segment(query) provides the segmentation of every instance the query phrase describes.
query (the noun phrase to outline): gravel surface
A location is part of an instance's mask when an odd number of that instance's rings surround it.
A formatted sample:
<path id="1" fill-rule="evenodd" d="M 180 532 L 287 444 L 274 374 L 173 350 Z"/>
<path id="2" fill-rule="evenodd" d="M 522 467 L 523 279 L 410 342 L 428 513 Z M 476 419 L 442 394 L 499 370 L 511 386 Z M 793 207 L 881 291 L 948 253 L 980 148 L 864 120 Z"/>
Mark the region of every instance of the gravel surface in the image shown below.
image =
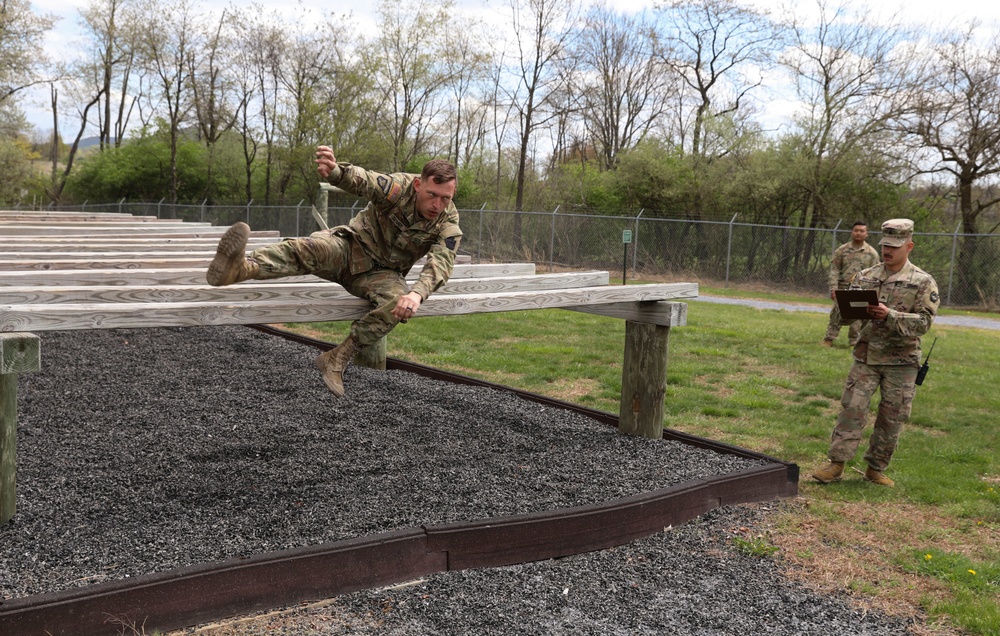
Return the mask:
<path id="1" fill-rule="evenodd" d="M 348 370 L 346 399 L 333 400 L 312 366 L 317 350 L 240 327 L 185 329 L 115 330 L 42 334 L 42 372 L 21 375 L 19 387 L 18 514 L 0 530 L 0 599 L 82 586 L 192 564 L 355 537 L 423 524 L 471 520 L 593 503 L 750 467 L 760 462 L 664 442 L 628 437 L 579 415 L 521 400 L 509 392 L 448 384 L 397 371 Z M 336 634 L 846 634 L 906 634 L 902 622 L 853 608 L 843 599 L 816 595 L 784 580 L 772 560 L 742 555 L 734 547 L 733 536 L 745 536 L 770 505 L 729 507 L 629 546 L 552 561 L 496 569 L 444 573 L 402 588 L 345 595 L 320 608 L 301 609 L 278 620 L 248 623 L 243 633 Z"/>

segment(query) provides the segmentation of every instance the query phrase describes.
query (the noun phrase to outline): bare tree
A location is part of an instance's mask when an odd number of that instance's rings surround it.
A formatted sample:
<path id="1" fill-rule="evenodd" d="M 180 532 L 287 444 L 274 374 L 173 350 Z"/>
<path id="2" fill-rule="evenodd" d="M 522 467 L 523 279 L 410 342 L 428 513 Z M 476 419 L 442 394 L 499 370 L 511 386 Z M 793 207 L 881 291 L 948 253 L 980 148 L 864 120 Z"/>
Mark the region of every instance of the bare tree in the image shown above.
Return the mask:
<path id="1" fill-rule="evenodd" d="M 170 155 L 169 168 L 170 200 L 176 203 L 178 190 L 177 152 L 181 134 L 181 126 L 187 117 L 192 105 L 190 82 L 191 59 L 201 45 L 198 40 L 199 32 L 197 28 L 199 17 L 195 14 L 192 0 L 182 0 L 172 6 L 169 12 L 163 11 L 162 5 L 155 0 L 147 0 L 140 10 L 144 27 L 138 43 L 142 62 L 146 65 L 156 80 L 156 95 L 166 112 L 165 120 L 169 137 Z"/>
<path id="2" fill-rule="evenodd" d="M 53 16 L 34 14 L 29 0 L 0 0 L 0 106 L 19 91 L 47 81 L 43 74 L 43 70 L 47 61 L 43 51 L 43 39 L 54 23 Z"/>
<path id="3" fill-rule="evenodd" d="M 528 158 L 537 131 L 548 124 L 559 112 L 551 103 L 564 93 L 570 76 L 563 68 L 577 33 L 578 4 L 573 0 L 509 0 L 509 15 L 514 36 L 512 47 L 515 52 L 510 56 L 511 66 L 507 71 L 509 81 L 502 81 L 499 85 L 517 118 L 518 137 L 515 210 L 523 210 L 526 177 L 529 169 Z"/>
<path id="4" fill-rule="evenodd" d="M 88 77 L 93 93 L 100 93 L 102 97 L 98 110 L 97 125 L 101 151 L 110 146 L 120 146 L 135 104 L 135 99 L 128 93 L 135 60 L 136 16 L 130 9 L 129 0 L 92 0 L 80 13 L 81 24 L 90 50 L 89 57 L 77 71 L 78 80 Z M 115 112 L 113 121 L 113 106 Z"/>
<path id="5" fill-rule="evenodd" d="M 959 278 L 952 300 L 961 303 L 976 302 L 987 283 L 982 277 L 987 271 L 995 271 L 994 257 L 986 257 L 979 240 L 979 220 L 983 212 L 1000 203 L 1000 196 L 990 184 L 1000 172 L 1000 39 L 996 36 L 986 44 L 977 43 L 974 36 L 978 23 L 972 22 L 964 31 L 946 35 L 933 47 L 924 85 L 912 94 L 917 112 L 909 121 L 908 130 L 935 158 L 928 171 L 944 173 L 953 177 L 957 188 L 962 227 L 964 233 L 957 271 Z"/>
<path id="6" fill-rule="evenodd" d="M 899 147 L 892 139 L 893 123 L 906 113 L 906 97 L 912 84 L 911 51 L 905 46 L 911 35 L 900 23 L 875 20 L 868 9 L 854 11 L 842 6 L 830 10 L 824 0 L 818 0 L 819 19 L 809 18 L 807 25 L 794 20 L 790 28 L 795 44 L 782 58 L 782 62 L 792 73 L 799 99 L 806 107 L 797 120 L 802 147 L 811 164 L 802 184 L 807 195 L 800 225 L 813 227 L 824 226 L 834 212 L 829 209 L 842 172 L 849 165 L 860 166 L 859 159 L 865 155 L 873 160 L 867 165 L 881 173 L 885 163 L 876 159 L 889 157 L 888 152 Z"/>
<path id="7" fill-rule="evenodd" d="M 443 62 L 446 56 L 446 36 L 449 32 L 451 2 L 434 3 L 429 0 L 421 0 L 415 7 L 400 0 L 380 0 L 378 7 L 379 33 L 364 51 L 367 74 L 381 100 L 378 119 L 392 145 L 392 170 L 401 170 L 410 159 L 427 150 L 435 121 L 443 109 L 443 93 L 449 79 L 448 69 Z"/>
<path id="8" fill-rule="evenodd" d="M 450 121 L 452 129 L 448 155 L 457 168 L 470 160 L 471 149 L 480 145 L 485 137 L 486 109 L 480 96 L 475 92 L 489 74 L 489 56 L 480 43 L 485 41 L 483 25 L 470 21 L 456 22 L 449 38 L 449 46 L 444 60 L 447 83 L 453 98 Z"/>
<path id="9" fill-rule="evenodd" d="M 588 131 L 599 153 L 602 167 L 610 170 L 616 166 L 620 152 L 631 148 L 645 137 L 666 111 L 672 83 L 670 74 L 655 57 L 655 28 L 646 14 L 628 15 L 619 13 L 605 2 L 592 7 L 587 16 L 575 57 L 580 60 L 582 68 L 583 113 Z"/>
<path id="10" fill-rule="evenodd" d="M 694 113 L 686 117 L 692 127 L 690 150 L 695 157 L 705 157 L 709 120 L 716 117 L 730 116 L 738 112 L 749 93 L 761 85 L 762 79 L 758 73 L 772 62 L 777 36 L 776 31 L 767 14 L 740 4 L 735 0 L 673 0 L 661 7 L 664 41 L 660 53 L 661 60 L 681 77 L 691 96 Z"/>
<path id="11" fill-rule="evenodd" d="M 204 48 L 192 53 L 188 60 L 191 91 L 198 132 L 208 151 L 208 158 L 205 199 L 213 199 L 215 156 L 216 144 L 236 123 L 240 106 L 234 102 L 238 94 L 229 65 L 235 46 L 233 38 L 226 28 L 231 24 L 224 11 L 217 24 L 203 34 Z"/>

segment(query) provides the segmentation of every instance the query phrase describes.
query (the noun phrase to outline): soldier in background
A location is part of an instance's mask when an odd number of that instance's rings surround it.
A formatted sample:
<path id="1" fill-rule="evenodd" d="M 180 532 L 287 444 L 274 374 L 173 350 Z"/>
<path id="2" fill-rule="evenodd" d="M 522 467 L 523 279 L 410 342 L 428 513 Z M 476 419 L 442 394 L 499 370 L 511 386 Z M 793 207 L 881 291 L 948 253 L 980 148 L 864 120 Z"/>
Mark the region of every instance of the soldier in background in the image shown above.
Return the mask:
<path id="1" fill-rule="evenodd" d="M 317 171 L 322 178 L 352 194 L 369 200 L 369 204 L 346 225 L 312 233 L 308 238 L 293 238 L 246 253 L 250 227 L 239 221 L 221 237 L 215 257 L 207 271 L 206 280 L 213 286 L 229 285 L 249 279 L 266 279 L 312 274 L 340 284 L 349 292 L 372 303 L 370 313 L 352 323 L 349 336 L 337 347 L 319 356 L 316 363 L 328 388 L 337 397 L 344 396 L 343 373 L 354 356 L 389 333 L 400 322 L 413 317 L 428 296 L 443 285 L 451 275 L 461 236 L 458 213 L 452 201 L 457 188 L 455 167 L 443 160 L 428 161 L 419 176 L 405 173 L 382 174 L 337 161 L 330 147 L 318 146 L 316 154 Z M 408 286 L 405 276 L 417 260 L 426 255 L 427 259 L 416 282 Z"/>
<path id="2" fill-rule="evenodd" d="M 921 336 L 930 329 L 939 305 L 938 286 L 931 275 L 912 264 L 908 257 L 914 246 L 912 241 L 913 221 L 906 219 L 893 219 L 883 223 L 881 245 L 883 262 L 858 273 L 851 284 L 850 289 L 874 289 L 878 291 L 880 304 L 868 306 L 869 319 L 864 321 L 853 355 L 854 359 L 841 400 L 842 408 L 833 432 L 828 454 L 829 463 L 811 475 L 824 485 L 841 479 L 845 463 L 853 458 L 860 443 L 872 396 L 879 389 L 881 397 L 868 449 L 864 457 L 868 465 L 864 478 L 877 484 L 891 487 L 895 483 L 884 474 L 895 450 L 902 427 L 909 417 L 916 387 L 915 383 L 921 356 Z"/>
<path id="3" fill-rule="evenodd" d="M 834 251 L 828 277 L 828 285 L 831 299 L 835 301 L 835 291 L 847 289 L 854 276 L 862 270 L 873 266 L 879 262 L 879 254 L 866 240 L 868 234 L 867 223 L 858 220 L 852 227 L 851 240 L 841 245 Z M 841 317 L 838 305 L 834 302 L 830 315 L 829 321 L 822 345 L 831 348 L 841 329 Z M 852 321 L 849 326 L 849 343 L 853 347 L 857 342 L 861 327 L 861 321 Z"/>

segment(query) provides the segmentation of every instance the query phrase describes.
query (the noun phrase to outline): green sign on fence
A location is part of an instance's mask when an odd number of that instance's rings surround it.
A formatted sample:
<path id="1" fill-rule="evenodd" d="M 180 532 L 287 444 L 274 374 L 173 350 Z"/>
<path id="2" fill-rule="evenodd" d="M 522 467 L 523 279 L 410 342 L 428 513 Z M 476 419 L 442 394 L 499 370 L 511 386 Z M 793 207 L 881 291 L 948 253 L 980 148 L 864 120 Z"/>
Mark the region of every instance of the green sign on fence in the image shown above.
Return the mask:
<path id="1" fill-rule="evenodd" d="M 622 236 L 622 241 L 624 244 L 628 244 L 632 242 L 632 230 L 624 230 Z"/>

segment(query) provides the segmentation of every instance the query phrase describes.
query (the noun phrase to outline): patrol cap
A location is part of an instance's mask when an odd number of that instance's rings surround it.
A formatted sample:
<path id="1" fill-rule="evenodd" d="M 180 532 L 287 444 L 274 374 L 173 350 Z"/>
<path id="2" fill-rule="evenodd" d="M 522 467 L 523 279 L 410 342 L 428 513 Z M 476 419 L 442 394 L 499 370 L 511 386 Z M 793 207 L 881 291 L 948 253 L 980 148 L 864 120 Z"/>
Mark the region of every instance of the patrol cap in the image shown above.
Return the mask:
<path id="1" fill-rule="evenodd" d="M 882 223 L 882 237 L 878 245 L 888 245 L 892 247 L 899 247 L 904 245 L 911 240 L 913 231 L 914 223 L 908 219 L 891 219 Z"/>

